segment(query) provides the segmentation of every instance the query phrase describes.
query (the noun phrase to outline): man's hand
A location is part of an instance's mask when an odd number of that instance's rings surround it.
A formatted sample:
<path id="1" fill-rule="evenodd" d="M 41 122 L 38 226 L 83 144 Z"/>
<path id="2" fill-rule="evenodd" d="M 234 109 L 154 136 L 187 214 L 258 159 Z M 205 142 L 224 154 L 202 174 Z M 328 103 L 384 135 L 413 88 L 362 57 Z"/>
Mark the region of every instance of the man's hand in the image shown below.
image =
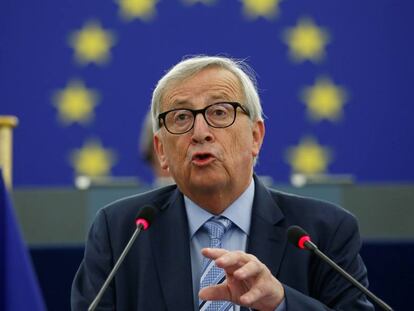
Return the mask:
<path id="1" fill-rule="evenodd" d="M 263 311 L 274 310 L 282 301 L 284 297 L 284 290 L 281 284 L 271 273 L 269 269 L 254 256 L 241 251 L 228 251 L 224 249 L 214 248 L 204 248 L 201 253 L 206 257 L 215 260 L 216 265 L 224 270 L 226 274 L 226 280 L 221 284 L 200 289 L 199 296 L 201 300 L 224 300 L 231 301 L 236 304 Z"/>

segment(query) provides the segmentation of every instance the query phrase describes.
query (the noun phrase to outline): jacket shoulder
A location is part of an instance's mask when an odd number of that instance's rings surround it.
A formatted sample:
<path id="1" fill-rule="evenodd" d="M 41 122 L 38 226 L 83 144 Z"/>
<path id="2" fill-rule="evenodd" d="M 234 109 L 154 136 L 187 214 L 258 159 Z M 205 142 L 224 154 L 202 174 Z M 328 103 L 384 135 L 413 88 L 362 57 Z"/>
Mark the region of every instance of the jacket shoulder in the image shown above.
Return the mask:
<path id="1" fill-rule="evenodd" d="M 150 205 L 160 208 L 168 202 L 171 197 L 177 190 L 176 184 L 164 187 L 142 193 L 126 197 L 120 199 L 108 204 L 101 209 L 100 212 L 104 213 L 110 218 L 116 218 L 124 216 L 125 217 L 134 218 L 139 211 L 141 209 L 145 206 Z"/>
<path id="2" fill-rule="evenodd" d="M 347 228 L 347 230 L 358 232 L 358 224 L 355 216 L 350 212 L 337 204 L 319 199 L 282 192 L 274 189 L 268 189 L 273 199 L 281 210 L 285 217 L 286 226 L 297 225 L 302 227 L 311 234 L 311 236 L 315 235 L 315 237 L 321 234 L 328 235 L 333 235 L 341 228 Z"/>
<path id="3" fill-rule="evenodd" d="M 304 213 L 305 215 L 309 213 L 314 214 L 319 211 L 324 213 L 335 214 L 344 214 L 353 215 L 342 207 L 337 204 L 321 199 L 289 193 L 270 188 L 268 188 L 271 195 L 274 200 L 282 210 L 284 212 L 295 212 Z"/>

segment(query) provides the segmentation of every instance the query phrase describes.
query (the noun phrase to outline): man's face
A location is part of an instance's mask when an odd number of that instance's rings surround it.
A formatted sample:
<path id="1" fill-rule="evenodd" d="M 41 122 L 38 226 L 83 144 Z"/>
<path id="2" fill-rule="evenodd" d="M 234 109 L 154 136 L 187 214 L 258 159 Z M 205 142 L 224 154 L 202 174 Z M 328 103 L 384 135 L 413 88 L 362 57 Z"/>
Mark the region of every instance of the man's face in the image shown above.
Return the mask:
<path id="1" fill-rule="evenodd" d="M 154 135 L 154 145 L 162 167 L 168 169 L 182 192 L 191 198 L 193 194 L 202 194 L 219 193 L 223 191 L 229 191 L 238 196 L 248 185 L 251 179 L 253 171 L 253 159 L 259 152 L 264 135 L 264 125 L 262 121 L 252 122 L 247 115 L 238 107 L 235 123 L 228 128 L 212 128 L 206 122 L 202 114 L 197 114 L 193 129 L 186 133 L 179 135 L 170 134 L 164 126 Z M 237 77 L 229 71 L 219 68 L 213 67 L 205 69 L 193 76 L 170 87 L 163 96 L 161 107 L 161 112 L 177 108 L 200 109 L 218 102 L 238 102 L 244 105 L 244 97 Z"/>

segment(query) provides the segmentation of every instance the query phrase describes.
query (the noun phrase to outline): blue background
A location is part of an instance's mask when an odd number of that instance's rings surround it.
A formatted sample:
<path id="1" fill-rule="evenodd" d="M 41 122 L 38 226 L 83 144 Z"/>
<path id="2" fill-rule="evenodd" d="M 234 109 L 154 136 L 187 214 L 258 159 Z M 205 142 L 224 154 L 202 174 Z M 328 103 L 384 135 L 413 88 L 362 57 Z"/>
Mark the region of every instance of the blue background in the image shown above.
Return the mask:
<path id="1" fill-rule="evenodd" d="M 277 182 L 287 182 L 292 169 L 285 159 L 286 148 L 297 145 L 306 134 L 315 137 L 321 145 L 331 147 L 334 159 L 327 169 L 332 174 L 353 174 L 359 182 L 410 182 L 414 180 L 413 150 L 414 144 L 413 99 L 414 65 L 414 45 L 412 37 L 414 2 L 410 0 L 352 0 L 342 1 L 320 0 L 284 0 L 279 4 L 280 11 L 277 18 L 270 20 L 261 17 L 253 20 L 246 19 L 242 11 L 242 2 L 217 0 L 210 7 L 200 3 L 189 6 L 180 1 L 159 1 L 156 5 L 157 15 L 150 21 L 133 20 L 127 23 L 119 17 L 117 4 L 113 1 L 47 0 L 39 1 L 17 0 L 1 0 L 0 5 L 0 114 L 12 114 L 18 116 L 20 123 L 15 132 L 14 161 L 14 182 L 16 186 L 31 185 L 67 185 L 73 183 L 74 171 L 68 159 L 70 151 L 82 147 L 86 138 L 97 137 L 104 147 L 116 150 L 118 160 L 111 172 L 113 176 L 137 176 L 146 181 L 151 181 L 151 172 L 138 154 L 139 133 L 144 116 L 149 106 L 152 89 L 165 70 L 189 54 L 219 54 L 246 59 L 258 74 L 258 81 L 266 119 L 267 133 L 257 169 L 258 174 L 271 176 Z M 52 104 L 52 92 L 64 88 L 70 79 L 82 79 L 87 87 L 98 91 L 101 97 L 93 123 L 87 126 L 76 124 L 62 126 L 58 121 L 57 109 Z M 349 99 L 343 109 L 343 119 L 336 123 L 328 121 L 311 122 L 299 94 L 303 87 L 313 85 L 317 77 L 325 75 L 347 90 Z M 326 56 L 322 62 L 316 64 L 308 61 L 297 64 L 288 59 L 288 46 L 281 39 L 286 28 L 295 26 L 300 18 L 306 16 L 312 18 L 317 25 L 329 31 L 331 40 L 326 49 Z M 78 30 L 89 20 L 98 20 L 104 29 L 111 29 L 118 39 L 112 50 L 109 64 L 80 66 L 74 60 L 74 52 L 68 43 L 68 35 Z"/>

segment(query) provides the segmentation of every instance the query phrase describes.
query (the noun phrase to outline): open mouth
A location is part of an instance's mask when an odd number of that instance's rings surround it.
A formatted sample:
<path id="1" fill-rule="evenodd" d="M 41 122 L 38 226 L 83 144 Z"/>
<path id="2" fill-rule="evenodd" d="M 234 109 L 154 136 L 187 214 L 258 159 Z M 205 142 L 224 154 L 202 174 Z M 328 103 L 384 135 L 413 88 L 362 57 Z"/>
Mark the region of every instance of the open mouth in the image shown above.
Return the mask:
<path id="1" fill-rule="evenodd" d="M 196 154 L 194 158 L 198 160 L 204 160 L 209 158 L 210 157 L 212 156 L 209 154 L 198 154 L 197 156 Z"/>
<path id="2" fill-rule="evenodd" d="M 213 155 L 209 153 L 198 153 L 194 155 L 193 154 L 192 161 L 193 163 L 199 166 L 205 165 L 208 164 L 215 159 Z"/>

